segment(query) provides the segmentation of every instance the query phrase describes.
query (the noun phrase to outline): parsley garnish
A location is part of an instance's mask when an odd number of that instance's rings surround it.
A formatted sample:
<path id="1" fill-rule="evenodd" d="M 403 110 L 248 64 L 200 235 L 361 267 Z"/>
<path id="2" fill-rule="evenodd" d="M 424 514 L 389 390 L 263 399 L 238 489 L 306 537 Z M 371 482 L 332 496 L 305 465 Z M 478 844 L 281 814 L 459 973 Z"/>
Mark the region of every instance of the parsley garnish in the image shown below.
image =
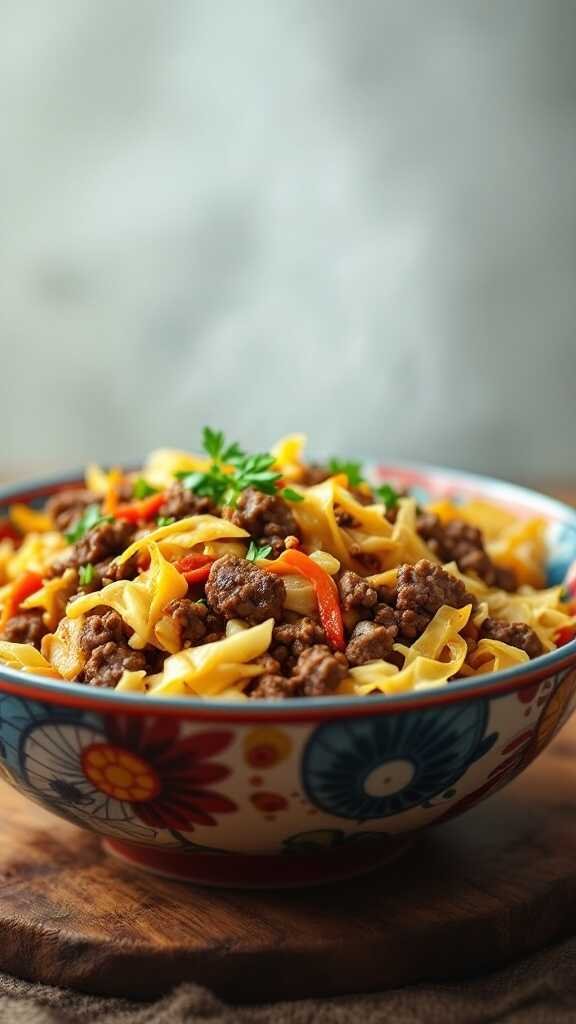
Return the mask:
<path id="1" fill-rule="evenodd" d="M 79 584 L 82 586 L 88 586 L 94 581 L 95 571 L 93 564 L 88 563 L 79 567 Z"/>
<path id="2" fill-rule="evenodd" d="M 135 482 L 133 486 L 133 498 L 141 500 L 158 493 L 157 489 L 148 484 L 146 480 L 142 477 L 139 477 Z"/>
<path id="3" fill-rule="evenodd" d="M 344 461 L 337 458 L 333 458 L 329 460 L 328 467 L 332 475 L 343 474 L 347 476 L 349 487 L 355 487 L 361 484 L 364 480 L 362 469 L 362 464 L 358 462 L 348 461 Z"/>
<path id="4" fill-rule="evenodd" d="M 159 516 L 156 522 L 158 527 L 163 527 L 171 525 L 176 521 L 175 517 L 171 517 Z"/>
<path id="5" fill-rule="evenodd" d="M 252 540 L 250 543 L 246 556 L 246 560 L 254 561 L 267 558 L 272 551 L 272 546 L 267 545 L 260 547 Z"/>
<path id="6" fill-rule="evenodd" d="M 288 501 L 295 502 L 299 502 L 304 500 L 304 496 L 294 490 L 290 488 L 286 487 L 280 491 L 281 496 Z"/>
<path id="7" fill-rule="evenodd" d="M 386 483 L 374 489 L 375 493 L 383 502 L 387 510 L 397 507 L 400 496 L 393 486 L 387 483 Z"/>
<path id="8" fill-rule="evenodd" d="M 90 505 L 85 511 L 70 531 L 66 533 L 66 538 L 69 543 L 75 543 L 93 528 L 105 522 L 113 522 L 112 517 L 102 515 L 98 505 Z"/>
<path id="9" fill-rule="evenodd" d="M 229 463 L 234 464 L 234 459 L 243 458 L 244 454 L 237 443 L 226 444 L 224 435 L 222 431 L 214 431 L 209 427 L 203 427 L 202 445 L 207 454 L 211 457 L 214 463 Z"/>
<path id="10" fill-rule="evenodd" d="M 217 505 L 234 507 L 242 491 L 250 487 L 266 494 L 273 495 L 277 494 L 277 484 L 282 474 L 273 470 L 275 459 L 270 453 L 247 455 L 236 442 L 228 443 L 221 431 L 214 431 L 206 426 L 203 431 L 203 448 L 213 461 L 206 472 L 185 472 L 175 474 L 184 487 L 201 496 L 210 498 Z"/>

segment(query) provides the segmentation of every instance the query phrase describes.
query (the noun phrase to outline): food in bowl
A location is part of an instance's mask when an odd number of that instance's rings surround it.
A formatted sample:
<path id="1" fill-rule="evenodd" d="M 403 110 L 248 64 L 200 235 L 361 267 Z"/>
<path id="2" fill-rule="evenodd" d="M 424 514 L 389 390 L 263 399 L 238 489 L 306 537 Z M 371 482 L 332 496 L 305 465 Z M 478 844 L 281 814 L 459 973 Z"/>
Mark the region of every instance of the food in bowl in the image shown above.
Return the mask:
<path id="1" fill-rule="evenodd" d="M 364 473 L 354 464 L 305 467 L 300 439 L 289 439 L 270 455 L 247 466 L 241 453 L 229 451 L 225 468 L 216 456 L 225 440 L 206 434 L 209 455 L 204 461 L 165 451 L 151 457 L 141 473 L 88 471 L 87 475 L 17 486 L 0 492 L 2 601 L 10 636 L 3 641 L 0 669 L 0 776 L 44 808 L 102 836 L 109 851 L 142 868 L 207 884 L 262 887 L 311 884 L 349 877 L 397 855 L 414 832 L 458 816 L 511 781 L 545 749 L 576 706 L 576 645 L 568 596 L 576 554 L 576 511 L 544 496 L 494 480 L 436 468 L 392 465 Z M 210 656 L 213 644 L 250 633 L 255 624 L 226 618 L 221 608 L 218 636 L 189 636 L 175 653 L 138 638 L 141 623 L 179 617 L 155 613 L 168 597 L 159 587 L 149 594 L 146 544 L 135 549 L 136 570 L 121 560 L 128 547 L 168 525 L 177 529 L 154 540 L 174 582 L 177 562 L 192 553 L 203 556 L 184 573 L 201 569 L 208 578 L 218 558 L 231 555 L 260 569 L 286 551 L 300 551 L 332 580 L 321 595 L 338 593 L 348 669 L 334 690 L 313 697 L 303 683 L 291 684 L 300 654 L 315 647 L 344 664 L 310 579 L 295 573 L 278 574 L 287 590 L 281 626 L 301 626 L 307 618 L 326 638 L 313 634 L 314 646 L 273 652 L 286 699 L 252 699 L 273 653 L 226 661 L 224 671 L 207 659 L 205 674 L 163 693 L 145 687 L 177 656 Z M 440 657 L 424 659 L 425 681 L 401 672 L 402 649 L 356 666 L 346 650 L 358 622 L 376 623 L 377 604 L 398 611 L 397 602 L 374 578 L 423 559 L 461 583 L 476 599 L 467 622 Z M 508 641 L 492 640 L 499 657 L 520 658 L 520 663 L 494 665 L 480 657 L 482 603 L 489 603 L 489 617 L 505 624 L 515 620 L 534 631 L 545 651 L 532 657 Z M 89 650 L 98 652 L 89 675 L 74 664 L 78 647 L 65 641 L 90 617 L 95 629 L 109 611 L 121 619 L 120 631 Z M 234 517 L 249 499 L 274 498 L 286 488 L 304 497 L 264 506 L 292 513 L 298 532 L 283 535 L 278 515 L 239 526 Z M 74 619 L 66 610 L 87 596 L 100 602 L 105 581 L 142 584 L 126 602 L 126 615 L 102 604 Z M 440 527 L 458 519 L 483 530 L 483 547 L 474 531 L 467 533 L 469 544 L 446 557 Z M 196 514 L 220 530 L 236 524 L 240 533 L 206 537 L 181 551 L 184 534 Z M 363 693 L 355 669 L 368 671 L 379 662 L 390 663 L 380 674 L 381 685 Z M 195 606 L 210 599 L 204 579 L 192 576 L 186 597 Z M 212 509 L 194 503 L 223 487 L 224 476 L 231 492 Z M 376 590 L 367 607 L 346 600 L 345 571 L 354 596 Z M 460 673 L 446 678 L 446 666 L 467 641 Z M 129 526 L 128 541 L 106 552 L 104 541 Z M 370 530 L 364 529 L 370 496 L 361 476 L 373 479 Z M 431 624 L 416 641 L 392 638 L 419 659 L 424 657 L 415 645 Z M 129 523 L 122 507 L 150 500 Z M 514 569 L 518 581 L 500 576 L 498 587 L 486 575 Z M 437 531 L 434 539 L 417 532 L 424 515 L 436 515 L 423 529 Z M 124 663 L 131 656 L 145 657 L 148 671 Z M 42 603 L 24 608 L 26 587 Z M 79 564 L 56 568 L 54 561 L 76 556 Z M 272 493 L 256 490 L 252 473 L 272 474 L 256 480 Z M 357 509 L 360 527 L 343 518 Z M 391 689 L 402 674 L 407 689 Z M 286 607 L 296 594 L 302 606 Z"/>
<path id="2" fill-rule="evenodd" d="M 325 466 L 304 461 L 302 436 L 285 437 L 270 453 L 248 454 L 217 431 L 204 429 L 202 457 L 171 450 L 156 450 L 139 471 L 87 469 L 84 487 L 61 488 L 39 510 L 13 503 L 0 531 L 0 663 L 47 678 L 157 697 L 185 696 L 238 701 L 404 694 L 525 665 L 574 638 L 576 623 L 568 592 L 560 583 L 546 587 L 546 520 L 541 516 L 524 517 L 486 499 L 422 501 L 390 480 L 369 481 L 360 464 L 332 458 Z"/>

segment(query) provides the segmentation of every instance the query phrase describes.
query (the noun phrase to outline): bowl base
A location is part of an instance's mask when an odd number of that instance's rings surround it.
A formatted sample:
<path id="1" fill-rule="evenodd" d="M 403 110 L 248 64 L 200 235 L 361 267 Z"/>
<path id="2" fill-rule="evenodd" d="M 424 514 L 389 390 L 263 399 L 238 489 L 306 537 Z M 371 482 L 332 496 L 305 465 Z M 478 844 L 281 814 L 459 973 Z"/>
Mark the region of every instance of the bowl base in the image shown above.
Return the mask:
<path id="1" fill-rule="evenodd" d="M 345 880 L 370 871 L 399 857 L 414 841 L 411 836 L 387 836 L 379 840 L 340 847 L 336 849 L 285 855 L 184 853 L 140 846 L 115 839 L 103 839 L 103 846 L 107 853 L 129 865 L 163 877 L 205 886 L 250 889 L 279 889 L 323 885 Z"/>

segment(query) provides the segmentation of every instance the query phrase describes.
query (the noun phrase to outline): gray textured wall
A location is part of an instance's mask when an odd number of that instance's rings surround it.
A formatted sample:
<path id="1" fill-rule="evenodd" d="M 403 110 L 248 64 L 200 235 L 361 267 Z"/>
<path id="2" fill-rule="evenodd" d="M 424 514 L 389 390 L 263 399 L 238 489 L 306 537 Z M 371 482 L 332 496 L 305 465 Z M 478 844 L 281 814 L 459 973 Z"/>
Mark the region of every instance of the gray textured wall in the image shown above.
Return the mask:
<path id="1" fill-rule="evenodd" d="M 2 467 L 57 465 L 137 453 L 160 442 L 194 446 L 200 424 L 208 420 L 261 447 L 283 431 L 304 427 L 320 451 L 360 451 L 439 461 L 515 477 L 570 475 L 576 430 L 576 286 L 576 4 L 571 0 L 336 0 L 52 0 L 0 0 L 0 302 Z"/>

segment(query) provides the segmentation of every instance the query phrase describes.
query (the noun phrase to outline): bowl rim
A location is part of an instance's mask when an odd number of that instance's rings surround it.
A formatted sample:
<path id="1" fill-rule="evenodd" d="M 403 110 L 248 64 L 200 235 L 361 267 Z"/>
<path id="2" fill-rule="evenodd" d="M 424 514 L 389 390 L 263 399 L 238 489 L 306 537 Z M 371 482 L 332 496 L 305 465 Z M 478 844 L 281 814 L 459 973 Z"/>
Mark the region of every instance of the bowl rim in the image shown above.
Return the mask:
<path id="1" fill-rule="evenodd" d="M 326 715 L 349 716 L 427 706 L 502 693 L 532 685 L 576 663 L 576 639 L 524 665 L 440 687 L 387 696 L 383 694 L 361 697 L 328 696 L 275 701 L 260 698 L 245 702 L 210 698 L 145 696 L 106 689 L 87 688 L 84 684 L 51 680 L 31 672 L 22 672 L 0 664 L 0 691 L 43 701 L 105 712 L 115 710 L 141 714 L 176 714 L 192 718 L 249 719 L 255 717 L 275 720 L 320 718 Z M 576 509 L 556 499 L 529 488 L 486 475 L 406 460 L 368 463 L 369 469 L 377 476 L 407 476 L 416 485 L 437 478 L 440 485 L 449 482 L 471 492 L 493 496 L 504 505 L 516 504 L 537 509 L 551 522 L 564 524 L 576 530 Z M 62 485 L 83 483 L 84 468 L 16 483 L 0 488 L 0 510 L 16 499 L 24 502 L 48 496 Z M 131 462 L 126 468 L 134 469 Z"/>

